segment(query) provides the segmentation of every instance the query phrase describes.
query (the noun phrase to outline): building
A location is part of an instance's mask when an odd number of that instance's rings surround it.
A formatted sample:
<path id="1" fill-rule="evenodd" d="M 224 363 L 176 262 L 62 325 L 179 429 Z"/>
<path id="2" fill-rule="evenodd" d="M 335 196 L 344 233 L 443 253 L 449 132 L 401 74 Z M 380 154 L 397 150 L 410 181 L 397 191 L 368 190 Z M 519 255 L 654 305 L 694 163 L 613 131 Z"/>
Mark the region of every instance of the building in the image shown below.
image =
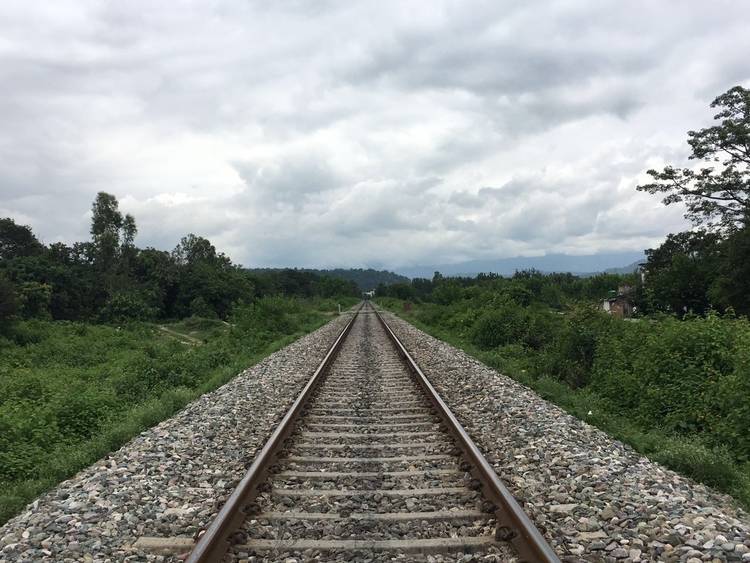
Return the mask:
<path id="1" fill-rule="evenodd" d="M 627 284 L 623 284 L 618 287 L 617 291 L 610 291 L 611 295 L 602 302 L 602 309 L 612 315 L 621 318 L 630 318 L 636 309 L 633 303 L 633 296 L 635 292 L 635 288 Z"/>
<path id="2" fill-rule="evenodd" d="M 627 318 L 631 317 L 635 309 L 635 308 L 629 296 L 623 295 L 618 295 L 604 300 L 602 304 L 602 309 L 610 314 L 619 318 Z"/>

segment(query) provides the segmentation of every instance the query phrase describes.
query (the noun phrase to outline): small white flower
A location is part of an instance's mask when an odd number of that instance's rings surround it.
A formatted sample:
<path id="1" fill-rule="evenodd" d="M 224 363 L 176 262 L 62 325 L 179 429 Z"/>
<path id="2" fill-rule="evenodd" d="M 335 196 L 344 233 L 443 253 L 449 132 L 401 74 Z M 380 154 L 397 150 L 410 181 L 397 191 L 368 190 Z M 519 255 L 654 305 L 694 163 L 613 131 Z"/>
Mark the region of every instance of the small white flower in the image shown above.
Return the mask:
<path id="1" fill-rule="evenodd" d="M 587 416 L 589 416 L 593 415 L 593 413 L 590 409 L 587 414 Z"/>

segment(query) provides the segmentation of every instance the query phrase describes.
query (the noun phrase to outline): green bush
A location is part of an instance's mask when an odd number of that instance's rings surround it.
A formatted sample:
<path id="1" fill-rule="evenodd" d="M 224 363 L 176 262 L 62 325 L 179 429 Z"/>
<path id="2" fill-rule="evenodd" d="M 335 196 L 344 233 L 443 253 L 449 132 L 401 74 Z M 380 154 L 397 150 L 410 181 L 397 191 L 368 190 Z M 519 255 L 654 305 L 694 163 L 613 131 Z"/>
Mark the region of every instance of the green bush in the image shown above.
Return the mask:
<path id="1" fill-rule="evenodd" d="M 545 347 L 541 356 L 542 361 L 537 365 L 537 376 L 553 376 L 574 388 L 582 388 L 588 384 L 591 376 L 591 372 L 597 353 L 597 348 L 599 340 L 607 331 L 612 319 L 607 315 L 590 307 L 577 307 L 567 312 L 561 323 L 548 325 L 557 327 L 557 333 L 552 335 L 548 339 L 549 345 Z"/>
<path id="2" fill-rule="evenodd" d="M 555 313 L 536 302 L 524 308 L 507 292 L 513 285 L 493 281 L 492 290 L 473 285 L 465 290 L 466 299 L 446 305 L 420 303 L 410 315 L 418 325 L 435 335 L 465 349 L 489 365 L 535 389 L 542 396 L 557 403 L 576 416 L 597 425 L 669 467 L 729 493 L 750 507 L 750 324 L 747 319 L 709 314 L 705 317 L 685 316 L 684 320 L 665 315 L 625 320 L 611 317 L 592 306 L 580 305 Z M 523 293 L 515 286 L 516 297 L 523 299 Z"/>
<path id="3" fill-rule="evenodd" d="M 154 319 L 157 314 L 157 310 L 149 304 L 148 296 L 134 291 L 115 293 L 109 297 L 100 313 L 100 317 L 103 321 L 110 322 L 119 322 L 131 320 L 145 320 Z"/>
<path id="4" fill-rule="evenodd" d="M 710 448 L 689 439 L 684 438 L 669 440 L 662 444 L 658 451 L 654 451 L 651 458 L 679 472 L 684 473 L 697 480 L 720 489 L 729 490 L 743 477 L 734 462 L 733 457 L 725 446 Z"/>
<path id="5" fill-rule="evenodd" d="M 202 296 L 198 296 L 191 301 L 189 307 L 191 315 L 195 317 L 214 318 L 217 316 L 216 312 L 206 301 Z"/>
<path id="6" fill-rule="evenodd" d="M 630 412 L 645 426 L 659 426 L 668 431 L 684 434 L 704 434 L 715 444 L 725 443 L 742 456 L 747 456 L 749 443 L 743 428 L 750 428 L 750 409 L 732 396 L 747 397 L 748 386 L 747 355 L 746 349 L 750 327 L 745 320 L 722 319 L 715 315 L 687 320 L 667 319 L 659 322 L 615 323 L 600 341 L 592 377 L 592 385 L 595 390 Z"/>
<path id="7" fill-rule="evenodd" d="M 239 326 L 230 327 L 219 321 L 193 319 L 174 326 L 211 334 L 205 343 L 187 345 L 149 324 L 130 322 L 119 328 L 62 321 L 20 321 L 13 329 L 13 338 L 0 338 L 0 491 L 0 523 L 11 516 L 43 490 L 121 445 L 135 434 L 169 416 L 200 394 L 216 387 L 263 355 L 289 341 L 296 334 L 319 326 L 327 317 L 318 311 L 315 304 L 287 298 L 267 298 L 238 309 L 234 318 Z"/>
<path id="8" fill-rule="evenodd" d="M 57 427 L 65 440 L 76 441 L 88 438 L 99 431 L 110 414 L 118 410 L 116 397 L 111 393 L 84 383 L 80 383 L 71 387 L 65 396 L 60 396 L 50 407 L 56 422 Z"/>
<path id="9" fill-rule="evenodd" d="M 529 316 L 523 308 L 515 304 L 508 302 L 499 307 L 486 312 L 479 317 L 472 327 L 470 339 L 472 343 L 481 349 L 488 350 L 503 345 L 520 342 L 527 335 L 529 326 Z"/>

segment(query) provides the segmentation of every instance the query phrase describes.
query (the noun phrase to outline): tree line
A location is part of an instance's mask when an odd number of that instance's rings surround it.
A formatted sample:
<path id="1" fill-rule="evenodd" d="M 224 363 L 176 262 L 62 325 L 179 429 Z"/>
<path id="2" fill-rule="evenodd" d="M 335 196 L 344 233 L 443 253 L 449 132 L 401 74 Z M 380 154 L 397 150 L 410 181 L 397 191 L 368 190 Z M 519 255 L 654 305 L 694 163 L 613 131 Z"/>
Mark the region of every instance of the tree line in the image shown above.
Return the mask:
<path id="1" fill-rule="evenodd" d="M 171 252 L 148 247 L 142 249 L 135 246 L 137 227 L 134 216 L 121 213 L 116 196 L 100 191 L 93 202 L 89 242 L 43 244 L 29 226 L 19 225 L 11 218 L 0 218 L 0 322 L 7 326 L 13 318 L 36 318 L 114 322 L 129 320 L 177 319 L 193 316 L 227 318 L 235 304 L 251 302 L 260 297 L 279 294 L 304 297 L 356 296 L 360 293 L 355 283 L 299 270 L 278 270 L 251 274 L 218 250 L 208 239 L 191 233 L 183 237 Z"/>
<path id="2" fill-rule="evenodd" d="M 410 278 L 385 270 L 376 270 L 372 268 L 357 268 L 311 269 L 306 268 L 301 271 L 310 272 L 325 277 L 331 277 L 355 282 L 361 291 L 367 291 L 374 290 L 379 284 L 388 285 L 396 283 L 408 283 Z M 250 272 L 264 274 L 264 273 L 275 272 L 279 270 L 274 268 L 263 268 L 259 269 L 251 269 Z"/>
<path id="3" fill-rule="evenodd" d="M 664 205 L 680 204 L 685 206 L 685 217 L 694 225 L 690 230 L 670 234 L 660 246 L 646 251 L 647 260 L 642 266 L 643 276 L 622 276 L 603 274 L 589 278 L 578 278 L 570 274 L 542 275 L 538 272 L 519 272 L 503 283 L 508 291 L 535 296 L 552 307 L 558 307 L 566 301 L 602 299 L 624 282 L 636 287 L 634 301 L 639 311 L 644 314 L 669 313 L 682 317 L 688 314 L 702 315 L 711 310 L 750 315 L 750 90 L 737 85 L 716 98 L 710 106 L 718 110 L 714 117 L 716 124 L 687 134 L 691 150 L 689 159 L 700 164 L 682 168 L 667 166 L 660 171 L 649 170 L 652 181 L 637 187 L 639 191 L 662 195 Z M 405 299 L 421 299 L 446 304 L 463 287 L 485 283 L 499 277 L 492 274 L 482 274 L 476 278 L 444 278 L 437 272 L 433 280 L 415 279 L 410 282 L 378 287 L 377 294 Z"/>

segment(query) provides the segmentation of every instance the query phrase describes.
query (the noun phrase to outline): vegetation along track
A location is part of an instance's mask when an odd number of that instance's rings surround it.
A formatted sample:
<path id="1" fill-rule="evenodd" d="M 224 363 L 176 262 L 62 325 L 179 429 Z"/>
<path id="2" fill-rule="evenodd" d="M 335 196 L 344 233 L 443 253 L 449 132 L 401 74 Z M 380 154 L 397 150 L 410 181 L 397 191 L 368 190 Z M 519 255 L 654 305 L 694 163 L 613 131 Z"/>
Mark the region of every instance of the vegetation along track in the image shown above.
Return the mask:
<path id="1" fill-rule="evenodd" d="M 387 561 L 395 557 L 449 561 L 461 559 L 469 551 L 492 560 L 559 561 L 554 552 L 498 479 L 490 466 L 378 312 L 366 301 L 356 312 L 238 486 L 190 554 L 188 562 L 263 560 Z"/>

